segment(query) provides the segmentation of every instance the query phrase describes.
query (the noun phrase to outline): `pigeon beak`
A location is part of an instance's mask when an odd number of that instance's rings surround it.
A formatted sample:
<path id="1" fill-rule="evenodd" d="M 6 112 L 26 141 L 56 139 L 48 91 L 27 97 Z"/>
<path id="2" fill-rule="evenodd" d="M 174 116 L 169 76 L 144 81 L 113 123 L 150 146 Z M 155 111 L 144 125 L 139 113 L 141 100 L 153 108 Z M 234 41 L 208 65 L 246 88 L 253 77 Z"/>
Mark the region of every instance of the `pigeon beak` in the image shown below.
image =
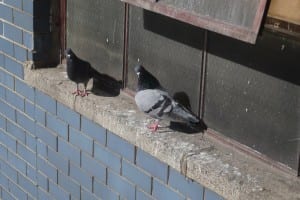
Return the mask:
<path id="1" fill-rule="evenodd" d="M 69 58 L 72 56 L 69 54 L 66 55 L 68 59 Z"/>
<path id="2" fill-rule="evenodd" d="M 140 73 L 141 72 L 136 72 L 136 73 L 139 78 Z"/>

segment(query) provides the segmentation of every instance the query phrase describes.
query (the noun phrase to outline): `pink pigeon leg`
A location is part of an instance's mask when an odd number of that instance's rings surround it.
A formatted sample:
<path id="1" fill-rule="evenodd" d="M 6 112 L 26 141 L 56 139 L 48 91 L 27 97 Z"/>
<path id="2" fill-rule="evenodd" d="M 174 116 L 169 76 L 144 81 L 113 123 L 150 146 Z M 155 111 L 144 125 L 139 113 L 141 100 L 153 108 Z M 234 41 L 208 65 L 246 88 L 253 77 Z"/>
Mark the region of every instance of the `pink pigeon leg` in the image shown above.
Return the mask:
<path id="1" fill-rule="evenodd" d="M 147 128 L 151 130 L 152 132 L 156 132 L 159 126 L 159 121 L 158 120 L 153 123 L 147 126 Z"/>
<path id="2" fill-rule="evenodd" d="M 79 89 L 78 85 L 77 83 L 77 88 L 72 94 L 76 96 L 81 96 L 82 95 L 82 91 L 80 90 Z"/>

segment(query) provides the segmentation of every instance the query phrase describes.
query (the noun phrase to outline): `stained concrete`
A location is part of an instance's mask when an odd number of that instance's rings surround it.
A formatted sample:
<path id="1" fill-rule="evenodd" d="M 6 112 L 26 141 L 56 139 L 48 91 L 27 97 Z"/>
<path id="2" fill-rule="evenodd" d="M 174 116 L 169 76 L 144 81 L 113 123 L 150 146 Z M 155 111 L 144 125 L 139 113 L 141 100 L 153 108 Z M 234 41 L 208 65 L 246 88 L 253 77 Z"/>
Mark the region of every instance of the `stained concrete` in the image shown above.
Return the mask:
<path id="1" fill-rule="evenodd" d="M 300 179 L 293 176 L 282 172 L 257 160 L 242 153 L 220 145 L 209 139 L 205 133 L 190 134 L 186 134 L 179 132 L 175 132 L 167 128 L 162 128 L 156 133 L 152 133 L 145 127 L 152 120 L 139 111 L 134 102 L 133 98 L 123 93 L 114 97 L 101 92 L 97 95 L 91 94 L 87 97 L 75 97 L 70 93 L 75 89 L 76 85 L 67 79 L 64 66 L 62 65 L 57 68 L 32 70 L 31 63 L 27 63 L 25 67 L 25 78 L 26 83 L 44 92 L 86 117 L 98 123 L 105 128 L 116 134 L 162 161 L 166 163 L 188 177 L 191 178 L 229 200 L 256 200 L 269 199 L 280 200 L 284 199 L 295 200 L 300 200 Z M 92 88 L 92 81 L 89 82 L 88 88 Z"/>

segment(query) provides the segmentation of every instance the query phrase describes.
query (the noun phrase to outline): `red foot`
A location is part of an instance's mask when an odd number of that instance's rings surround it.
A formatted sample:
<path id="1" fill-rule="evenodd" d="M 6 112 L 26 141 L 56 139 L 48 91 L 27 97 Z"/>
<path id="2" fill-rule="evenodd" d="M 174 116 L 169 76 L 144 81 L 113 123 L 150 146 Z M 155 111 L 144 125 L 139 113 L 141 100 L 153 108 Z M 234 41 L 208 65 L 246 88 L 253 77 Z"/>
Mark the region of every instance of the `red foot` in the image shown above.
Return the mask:
<path id="1" fill-rule="evenodd" d="M 81 92 L 81 97 L 88 96 L 90 94 L 86 91 L 82 91 L 84 92 Z"/>
<path id="2" fill-rule="evenodd" d="M 82 91 L 80 90 L 75 90 L 72 94 L 76 96 L 82 96 Z"/>
<path id="3" fill-rule="evenodd" d="M 149 125 L 146 127 L 152 131 L 152 132 L 156 132 L 158 128 L 158 122 L 156 122 L 154 123 Z"/>

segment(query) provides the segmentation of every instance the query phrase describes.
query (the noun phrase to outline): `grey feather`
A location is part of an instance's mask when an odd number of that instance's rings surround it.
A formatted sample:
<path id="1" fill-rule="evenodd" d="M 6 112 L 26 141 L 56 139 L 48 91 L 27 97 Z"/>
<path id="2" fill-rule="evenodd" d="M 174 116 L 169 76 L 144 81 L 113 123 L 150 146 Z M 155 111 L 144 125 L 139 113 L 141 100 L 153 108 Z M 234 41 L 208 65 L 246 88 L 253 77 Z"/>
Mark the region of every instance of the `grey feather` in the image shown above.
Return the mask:
<path id="1" fill-rule="evenodd" d="M 176 121 L 192 123 L 197 123 L 200 121 L 199 120 L 195 115 L 178 103 L 172 98 L 170 96 L 166 91 L 164 91 L 157 89 L 145 89 L 147 90 L 142 90 L 136 93 L 135 98 L 136 103 L 139 109 L 154 118 L 159 119 L 164 119 L 172 121 Z"/>

